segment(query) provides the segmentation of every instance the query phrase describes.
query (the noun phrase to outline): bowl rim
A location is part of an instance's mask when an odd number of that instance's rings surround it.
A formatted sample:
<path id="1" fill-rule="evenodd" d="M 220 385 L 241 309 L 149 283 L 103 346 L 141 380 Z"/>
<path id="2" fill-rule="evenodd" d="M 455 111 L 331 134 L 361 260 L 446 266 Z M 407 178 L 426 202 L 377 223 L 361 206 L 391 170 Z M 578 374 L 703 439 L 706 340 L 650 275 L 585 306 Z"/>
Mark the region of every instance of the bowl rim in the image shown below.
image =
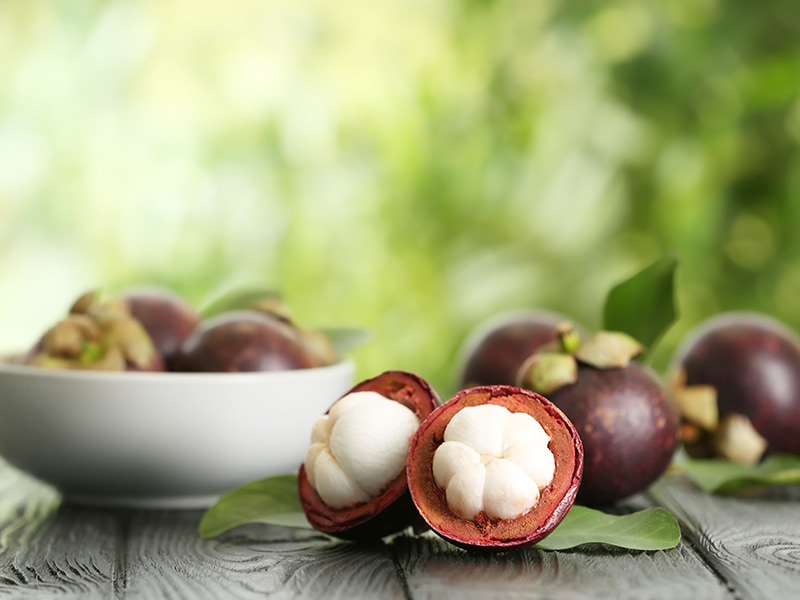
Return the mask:
<path id="1" fill-rule="evenodd" d="M 296 380 L 324 378 L 341 373 L 354 372 L 355 364 L 352 359 L 346 358 L 329 365 L 318 367 L 269 371 L 237 372 L 189 372 L 167 371 L 109 371 L 85 369 L 57 369 L 11 362 L 0 357 L 0 377 L 8 375 L 24 378 L 72 381 L 82 381 L 120 383 L 157 383 L 185 381 L 192 381 L 210 384 L 229 383 L 282 383 Z"/>

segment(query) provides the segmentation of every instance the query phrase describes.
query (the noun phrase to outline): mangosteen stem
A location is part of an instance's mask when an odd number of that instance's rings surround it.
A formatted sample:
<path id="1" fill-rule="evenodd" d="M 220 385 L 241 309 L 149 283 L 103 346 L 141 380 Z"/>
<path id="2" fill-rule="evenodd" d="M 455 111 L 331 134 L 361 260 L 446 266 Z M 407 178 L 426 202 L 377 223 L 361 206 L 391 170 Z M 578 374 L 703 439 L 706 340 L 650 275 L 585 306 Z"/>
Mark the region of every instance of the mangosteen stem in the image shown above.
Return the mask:
<path id="1" fill-rule="evenodd" d="M 561 351 L 567 354 L 572 354 L 580 347 L 581 343 L 580 335 L 578 333 L 571 322 L 563 322 L 557 326 L 557 332 Z"/>

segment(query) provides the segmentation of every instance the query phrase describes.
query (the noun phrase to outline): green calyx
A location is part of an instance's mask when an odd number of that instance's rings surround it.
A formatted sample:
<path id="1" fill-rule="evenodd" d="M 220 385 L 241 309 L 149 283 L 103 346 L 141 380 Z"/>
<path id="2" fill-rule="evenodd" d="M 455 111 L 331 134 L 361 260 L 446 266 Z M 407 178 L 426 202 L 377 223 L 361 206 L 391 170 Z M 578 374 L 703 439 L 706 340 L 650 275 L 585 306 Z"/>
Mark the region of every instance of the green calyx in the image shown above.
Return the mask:
<path id="1" fill-rule="evenodd" d="M 136 368 L 145 369 L 160 360 L 152 340 L 146 330 L 129 312 L 127 304 L 116 298 L 102 300 L 97 292 L 93 291 L 82 295 L 71 306 L 68 314 L 51 327 L 43 336 L 41 346 L 28 362 L 35 365 L 52 368 L 106 370 L 116 371 L 125 370 L 130 365 Z"/>
<path id="2" fill-rule="evenodd" d="M 536 353 L 529 357 L 519 370 L 517 380 L 518 385 L 545 395 L 562 387 L 576 382 L 578 366 L 573 355 L 567 353 L 546 351 Z"/>
<path id="3" fill-rule="evenodd" d="M 558 340 L 556 344 L 542 349 L 528 358 L 519 369 L 517 376 L 517 385 L 545 395 L 565 386 L 576 382 L 579 363 L 599 369 L 624 368 L 633 360 L 644 352 L 645 347 L 627 333 L 612 331 L 599 331 L 584 341 L 570 323 L 565 323 L 558 327 Z"/>

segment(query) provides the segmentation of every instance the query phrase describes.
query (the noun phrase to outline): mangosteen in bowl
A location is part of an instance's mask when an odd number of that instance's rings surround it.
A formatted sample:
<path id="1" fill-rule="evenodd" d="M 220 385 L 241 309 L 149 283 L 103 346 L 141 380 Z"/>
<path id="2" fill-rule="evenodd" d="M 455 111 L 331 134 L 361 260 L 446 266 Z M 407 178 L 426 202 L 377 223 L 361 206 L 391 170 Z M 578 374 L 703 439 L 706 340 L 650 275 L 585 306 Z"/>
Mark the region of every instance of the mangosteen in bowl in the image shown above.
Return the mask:
<path id="1" fill-rule="evenodd" d="M 165 362 L 168 368 L 181 345 L 193 331 L 200 321 L 200 317 L 192 305 L 184 297 L 169 289 L 159 286 L 149 285 L 132 287 L 122 291 L 119 297 L 126 302 L 131 316 L 140 322 L 150 336 Z"/>
<path id="2" fill-rule="evenodd" d="M 96 370 L 115 371 L 163 371 L 165 367 L 164 359 L 147 331 L 131 313 L 127 303 L 118 298 L 103 299 L 98 291 L 90 291 L 77 298 L 70 307 L 67 315 L 50 327 L 19 360 L 26 364 L 54 369 Z"/>
<path id="3" fill-rule="evenodd" d="M 315 338 L 313 343 L 309 342 L 310 337 L 304 334 L 290 322 L 259 310 L 244 309 L 226 311 L 202 320 L 177 351 L 173 360 L 174 370 L 196 372 L 232 372 L 269 371 L 313 368 L 330 364 L 336 360 L 332 348 Z"/>

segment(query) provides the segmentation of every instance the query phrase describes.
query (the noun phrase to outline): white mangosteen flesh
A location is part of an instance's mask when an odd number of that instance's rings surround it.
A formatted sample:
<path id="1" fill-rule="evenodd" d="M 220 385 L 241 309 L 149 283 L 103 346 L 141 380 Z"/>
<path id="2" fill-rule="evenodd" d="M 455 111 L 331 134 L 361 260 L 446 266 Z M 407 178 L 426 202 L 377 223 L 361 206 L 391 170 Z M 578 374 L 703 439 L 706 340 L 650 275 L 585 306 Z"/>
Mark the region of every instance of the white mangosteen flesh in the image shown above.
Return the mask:
<path id="1" fill-rule="evenodd" d="M 489 518 L 494 520 L 515 518 L 529 512 L 539 501 L 540 491 L 552 481 L 555 471 L 555 458 L 548 446 L 550 438 L 540 424 L 530 415 L 523 413 L 513 413 L 503 406 L 488 404 L 464 408 L 451 419 L 444 432 L 444 441 L 435 451 L 432 465 L 434 481 L 444 492 L 449 509 L 464 519 L 475 519 L 482 511 Z"/>
<path id="2" fill-rule="evenodd" d="M 307 452 L 304 465 L 308 481 L 326 504 L 334 508 L 342 508 L 366 502 L 377 496 L 404 471 L 410 440 L 419 426 L 419 419 L 414 412 L 399 402 L 372 391 L 351 392 L 336 402 L 327 413 L 318 419 L 313 428 L 311 444 Z"/>

